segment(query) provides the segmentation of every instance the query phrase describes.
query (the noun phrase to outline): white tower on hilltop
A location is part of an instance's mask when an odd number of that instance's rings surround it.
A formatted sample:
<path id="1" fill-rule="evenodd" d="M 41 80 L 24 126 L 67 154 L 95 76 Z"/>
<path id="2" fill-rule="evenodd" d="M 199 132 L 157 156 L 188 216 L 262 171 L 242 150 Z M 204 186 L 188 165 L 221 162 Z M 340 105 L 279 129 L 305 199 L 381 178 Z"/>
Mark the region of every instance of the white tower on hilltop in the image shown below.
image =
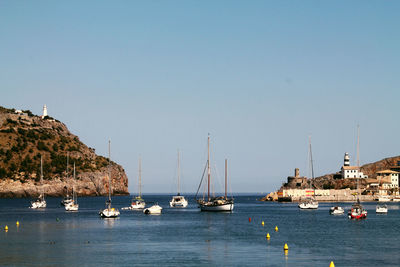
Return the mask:
<path id="1" fill-rule="evenodd" d="M 47 116 L 48 116 L 46 103 L 43 107 L 43 112 L 42 119 L 46 117 Z"/>
<path id="2" fill-rule="evenodd" d="M 344 166 L 350 166 L 350 158 L 348 153 L 346 152 L 344 156 Z"/>

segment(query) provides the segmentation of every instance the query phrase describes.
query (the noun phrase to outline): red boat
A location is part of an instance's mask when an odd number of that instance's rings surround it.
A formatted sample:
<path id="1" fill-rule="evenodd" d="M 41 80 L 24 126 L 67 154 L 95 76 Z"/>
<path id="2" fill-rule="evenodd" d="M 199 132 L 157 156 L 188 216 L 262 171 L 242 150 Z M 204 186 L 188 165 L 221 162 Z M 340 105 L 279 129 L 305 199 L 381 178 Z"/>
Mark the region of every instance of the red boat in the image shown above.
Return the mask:
<path id="1" fill-rule="evenodd" d="M 357 202 L 353 204 L 351 210 L 349 210 L 348 215 L 350 219 L 365 219 L 367 216 L 367 212 L 362 206 L 359 201 L 358 199 Z"/>

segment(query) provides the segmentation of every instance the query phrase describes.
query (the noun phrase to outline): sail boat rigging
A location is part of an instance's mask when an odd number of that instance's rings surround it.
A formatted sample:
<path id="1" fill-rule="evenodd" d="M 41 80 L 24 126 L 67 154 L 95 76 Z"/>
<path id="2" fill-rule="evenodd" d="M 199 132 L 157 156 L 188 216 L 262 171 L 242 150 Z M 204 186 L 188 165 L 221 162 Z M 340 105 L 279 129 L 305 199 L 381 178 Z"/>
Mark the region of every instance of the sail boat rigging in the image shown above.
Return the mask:
<path id="1" fill-rule="evenodd" d="M 311 136 L 309 136 L 309 165 L 311 172 L 311 178 L 309 182 L 309 186 L 313 191 L 313 196 L 311 197 L 306 197 L 305 199 L 301 199 L 299 205 L 298 205 L 300 209 L 317 209 L 319 205 L 315 198 L 315 186 L 313 189 L 311 186 L 311 180 L 314 180 L 314 173 L 313 164 L 312 151 L 311 140 Z"/>
<path id="2" fill-rule="evenodd" d="M 172 197 L 171 201 L 170 202 L 170 207 L 180 207 L 184 208 L 187 207 L 188 203 L 188 202 L 185 198 L 185 197 L 180 195 L 180 153 L 178 149 L 178 171 L 177 176 L 178 180 L 177 187 L 177 195 Z"/>
<path id="3" fill-rule="evenodd" d="M 111 186 L 112 188 L 112 184 L 111 173 L 112 175 L 111 168 L 111 155 L 110 144 L 111 142 L 109 140 L 109 147 L 108 145 L 109 151 L 109 167 L 108 165 L 109 172 L 109 176 L 108 199 L 106 202 L 106 207 L 105 209 L 100 211 L 99 214 L 101 217 L 106 218 L 114 218 L 119 217 L 120 213 L 119 210 L 111 207 L 111 195 L 112 191 Z"/>
<path id="4" fill-rule="evenodd" d="M 77 202 L 77 194 L 75 188 L 75 187 L 73 184 L 72 191 L 72 201 L 66 204 L 65 205 L 65 210 L 68 211 L 78 211 L 79 207 L 79 204 Z M 73 176 L 74 181 L 75 183 L 76 176 L 75 163 L 74 161 Z"/>
<path id="5" fill-rule="evenodd" d="M 141 176 L 142 172 L 141 165 L 141 157 L 139 157 L 138 176 L 138 196 L 132 199 L 130 209 L 135 210 L 140 210 L 145 208 L 145 202 L 142 197 L 141 194 Z"/>
<path id="6" fill-rule="evenodd" d="M 41 158 L 41 163 L 40 172 L 40 176 L 41 192 L 39 196 L 36 200 L 31 202 L 31 208 L 33 209 L 46 208 L 47 204 L 45 198 L 44 190 L 43 185 L 43 164 L 42 155 Z"/>
<path id="7" fill-rule="evenodd" d="M 208 136 L 208 148 L 207 171 L 207 199 L 203 198 L 204 199 L 196 199 L 201 211 L 232 211 L 234 207 L 234 198 L 227 198 L 227 160 L 225 160 L 225 195 L 218 197 L 210 197 L 211 174 L 210 161 L 210 136 Z M 200 188 L 205 172 L 203 172 L 203 176 L 200 183 L 199 188 Z M 195 199 L 197 198 L 197 191 Z"/>
<path id="8" fill-rule="evenodd" d="M 61 205 L 65 205 L 64 206 L 71 203 L 73 200 L 69 194 L 68 187 L 66 187 L 66 196 L 62 199 L 61 204 Z M 69 154 L 67 151 L 67 157 L 66 174 L 66 180 L 68 183 L 69 173 Z"/>
<path id="9" fill-rule="evenodd" d="M 359 177 L 357 177 L 357 196 L 356 201 L 352 206 L 350 210 L 348 211 L 348 215 L 349 219 L 363 219 L 367 217 L 367 210 L 365 210 L 361 204 L 359 197 Z M 358 170 L 360 170 L 359 153 L 359 125 L 357 125 L 357 166 Z"/>

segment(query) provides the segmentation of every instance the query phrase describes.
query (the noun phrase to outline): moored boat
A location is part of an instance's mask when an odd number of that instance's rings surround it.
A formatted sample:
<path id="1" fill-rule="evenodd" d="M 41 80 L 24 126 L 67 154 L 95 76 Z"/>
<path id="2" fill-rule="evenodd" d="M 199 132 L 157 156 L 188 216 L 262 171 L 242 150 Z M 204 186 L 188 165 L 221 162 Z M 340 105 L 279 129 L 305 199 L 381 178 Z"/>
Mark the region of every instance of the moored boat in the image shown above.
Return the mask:
<path id="1" fill-rule="evenodd" d="M 41 172 L 40 176 L 41 192 L 38 198 L 31 202 L 31 207 L 29 208 L 36 209 L 40 209 L 45 208 L 47 207 L 47 203 L 45 199 L 45 197 L 43 185 L 43 164 L 42 155 L 41 157 Z"/>
<path id="2" fill-rule="evenodd" d="M 143 211 L 144 214 L 161 214 L 162 210 L 162 207 L 157 204 L 154 205 L 148 208 L 145 208 Z"/>
<path id="3" fill-rule="evenodd" d="M 188 202 L 185 198 L 185 197 L 180 195 L 180 158 L 179 149 L 178 152 L 178 172 L 177 179 L 178 177 L 177 186 L 177 195 L 172 197 L 171 201 L 169 203 L 171 208 L 183 208 L 187 207 L 188 203 Z"/>
<path id="4" fill-rule="evenodd" d="M 311 185 L 311 180 L 315 179 L 314 178 L 313 160 L 312 156 L 311 137 L 310 135 L 309 137 L 309 166 L 311 170 L 311 178 L 308 183 L 313 193 L 313 196 L 309 196 L 305 198 L 301 198 L 299 202 L 298 207 L 301 209 L 318 209 L 319 204 L 315 196 L 315 186 L 313 189 Z"/>
<path id="5" fill-rule="evenodd" d="M 108 199 L 106 202 L 106 208 L 102 210 L 99 211 L 99 215 L 103 218 L 115 218 L 120 216 L 120 214 L 119 210 L 111 207 L 111 194 L 112 188 L 111 169 L 111 159 L 110 144 L 110 140 L 109 142 L 109 186 Z"/>
<path id="6" fill-rule="evenodd" d="M 146 204 L 141 195 L 141 171 L 142 173 L 141 166 L 141 157 L 139 157 L 138 170 L 138 196 L 132 199 L 130 209 L 133 210 L 140 210 L 144 209 Z"/>
<path id="7" fill-rule="evenodd" d="M 72 201 L 66 204 L 65 205 L 65 210 L 68 211 L 78 211 L 79 207 L 79 205 L 77 199 L 77 194 L 75 190 L 75 188 L 73 185 L 72 190 Z M 75 180 L 76 175 L 75 168 L 75 162 L 74 165 L 73 174 L 74 182 Z"/>
<path id="8" fill-rule="evenodd" d="M 386 204 L 378 204 L 376 207 L 376 213 L 381 214 L 387 214 L 388 210 L 388 208 Z"/>
<path id="9" fill-rule="evenodd" d="M 208 149 L 207 172 L 207 188 L 208 186 L 207 194 L 207 198 L 196 199 L 201 211 L 232 211 L 234 207 L 234 198 L 227 198 L 227 158 L 225 161 L 225 195 L 220 197 L 211 197 L 210 194 L 211 175 L 210 160 L 210 138 L 208 135 Z M 200 189 L 203 178 L 200 183 L 199 188 Z M 197 198 L 198 190 L 195 198 Z"/>
<path id="10" fill-rule="evenodd" d="M 331 213 L 329 214 L 336 215 L 340 215 L 344 214 L 344 209 L 342 207 L 338 206 L 333 206 L 335 207 L 331 207 L 329 212 Z"/>

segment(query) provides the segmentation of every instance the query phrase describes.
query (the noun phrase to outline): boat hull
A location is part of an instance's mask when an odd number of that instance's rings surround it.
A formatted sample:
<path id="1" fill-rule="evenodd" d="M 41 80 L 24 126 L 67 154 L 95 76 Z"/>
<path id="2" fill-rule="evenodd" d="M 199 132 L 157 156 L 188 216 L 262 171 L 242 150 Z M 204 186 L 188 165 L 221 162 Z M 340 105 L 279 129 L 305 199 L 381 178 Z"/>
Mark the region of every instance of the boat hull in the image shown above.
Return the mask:
<path id="1" fill-rule="evenodd" d="M 330 212 L 330 214 L 335 215 L 340 215 L 344 214 L 344 209 L 340 207 L 331 207 Z"/>
<path id="2" fill-rule="evenodd" d="M 68 211 L 78 211 L 79 207 L 79 204 L 70 203 L 70 204 L 65 205 L 65 210 Z"/>
<path id="3" fill-rule="evenodd" d="M 228 211 L 232 211 L 234 207 L 234 204 L 232 203 L 227 203 L 229 204 L 213 205 L 199 204 L 201 211 L 209 211 L 213 212 Z"/>
<path id="4" fill-rule="evenodd" d="M 42 200 L 44 201 L 36 201 L 31 203 L 31 208 L 33 209 L 37 209 L 46 208 L 47 206 L 47 205 L 46 201 Z"/>
<path id="5" fill-rule="evenodd" d="M 318 205 L 319 207 L 318 203 L 316 204 L 305 203 L 301 203 L 297 206 L 301 209 L 318 209 Z"/>
<path id="6" fill-rule="evenodd" d="M 161 214 L 162 210 L 162 209 L 163 208 L 158 205 L 154 205 L 149 208 L 144 209 L 143 212 L 145 214 Z"/>
<path id="7" fill-rule="evenodd" d="M 120 212 L 117 210 L 113 208 L 111 209 L 105 209 L 99 212 L 99 215 L 103 218 L 116 218 L 120 216 Z"/>

